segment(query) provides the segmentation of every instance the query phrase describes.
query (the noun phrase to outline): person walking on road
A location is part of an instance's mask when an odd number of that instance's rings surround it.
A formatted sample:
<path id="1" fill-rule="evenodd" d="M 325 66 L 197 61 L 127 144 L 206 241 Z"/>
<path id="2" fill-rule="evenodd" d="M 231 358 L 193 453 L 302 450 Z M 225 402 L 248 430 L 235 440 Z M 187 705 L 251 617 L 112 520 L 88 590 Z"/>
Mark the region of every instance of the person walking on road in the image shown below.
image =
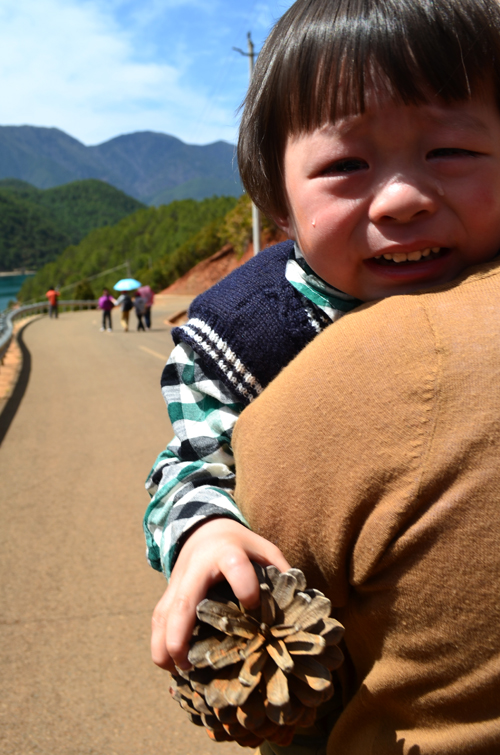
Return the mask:
<path id="1" fill-rule="evenodd" d="M 137 320 L 137 330 L 145 331 L 144 322 L 143 324 L 142 318 L 146 312 L 146 307 L 144 298 L 138 293 L 136 293 L 134 303 Z"/>
<path id="2" fill-rule="evenodd" d="M 121 309 L 121 324 L 123 328 L 124 332 L 128 332 L 129 328 L 129 321 L 130 311 L 134 306 L 129 292 L 123 292 L 116 301 L 116 303 Z"/>
<path id="3" fill-rule="evenodd" d="M 52 285 L 46 293 L 46 296 L 49 302 L 49 318 L 55 317 L 57 320 L 58 314 L 58 299 L 60 295 L 59 291 Z"/>
<path id="4" fill-rule="evenodd" d="M 108 289 L 104 287 L 103 293 L 99 300 L 98 305 L 102 312 L 102 322 L 101 331 L 105 331 L 112 332 L 112 321 L 111 312 L 115 305 L 115 300 L 111 296 Z"/>
<path id="5" fill-rule="evenodd" d="M 154 302 L 154 293 L 149 285 L 145 285 L 139 289 L 139 293 L 143 298 L 145 303 L 145 307 L 144 320 L 146 329 L 149 330 L 151 329 L 151 308 Z"/>

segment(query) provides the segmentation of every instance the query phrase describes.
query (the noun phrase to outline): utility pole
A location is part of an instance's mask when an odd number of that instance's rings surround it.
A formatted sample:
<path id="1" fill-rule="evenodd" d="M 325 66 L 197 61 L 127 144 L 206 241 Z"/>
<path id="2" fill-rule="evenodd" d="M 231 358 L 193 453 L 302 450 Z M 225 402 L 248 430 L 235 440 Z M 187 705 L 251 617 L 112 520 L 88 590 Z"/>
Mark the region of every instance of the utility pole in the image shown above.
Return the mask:
<path id="1" fill-rule="evenodd" d="M 252 201 L 252 231 L 254 255 L 257 255 L 260 251 L 260 235 L 261 231 L 260 216 L 259 210 Z M 251 83 L 253 74 L 255 54 L 254 49 L 254 45 L 251 38 L 251 34 L 249 31 L 247 35 L 248 45 L 248 52 L 246 53 L 241 49 L 234 47 L 232 48 L 241 54 L 249 58 L 249 78 Z"/>

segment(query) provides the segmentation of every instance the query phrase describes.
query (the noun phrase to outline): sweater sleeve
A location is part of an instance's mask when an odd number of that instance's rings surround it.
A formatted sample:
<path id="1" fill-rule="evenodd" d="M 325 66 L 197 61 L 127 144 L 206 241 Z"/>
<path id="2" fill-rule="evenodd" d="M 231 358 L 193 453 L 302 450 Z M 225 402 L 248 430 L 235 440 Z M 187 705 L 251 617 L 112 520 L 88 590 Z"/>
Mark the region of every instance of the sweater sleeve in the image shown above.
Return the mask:
<path id="1" fill-rule="evenodd" d="M 246 524 L 233 499 L 234 476 L 234 461 L 230 443 L 235 422 L 243 408 L 242 404 L 219 379 L 211 374 L 201 358 L 185 343 L 181 342 L 175 347 L 163 371 L 161 383 L 175 437 L 158 457 L 146 481 L 146 487 L 152 498 L 144 519 L 144 525 L 149 563 L 156 569 L 164 572 L 169 577 L 181 545 L 191 529 L 203 521 L 218 516 L 229 517 Z"/>

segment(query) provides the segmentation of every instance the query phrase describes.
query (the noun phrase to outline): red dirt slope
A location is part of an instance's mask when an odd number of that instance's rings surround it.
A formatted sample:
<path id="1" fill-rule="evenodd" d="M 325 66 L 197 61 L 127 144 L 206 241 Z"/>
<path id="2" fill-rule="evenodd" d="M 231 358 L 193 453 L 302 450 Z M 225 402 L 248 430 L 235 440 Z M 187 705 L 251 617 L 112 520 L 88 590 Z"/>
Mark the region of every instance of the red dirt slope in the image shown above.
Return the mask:
<path id="1" fill-rule="evenodd" d="M 205 260 L 202 261 L 164 290 L 160 292 L 161 294 L 176 295 L 198 295 L 216 283 L 237 267 L 247 261 L 252 255 L 252 251 L 248 250 L 239 261 L 231 244 L 226 244 L 223 248 Z"/>
<path id="2" fill-rule="evenodd" d="M 243 264 L 253 256 L 253 244 L 250 243 L 247 250 L 242 257 L 238 259 L 231 244 L 227 244 L 220 250 L 207 259 L 202 261 L 167 288 L 160 292 L 161 294 L 176 295 L 197 295 L 203 292 L 226 276 L 233 270 Z M 272 239 L 266 239 L 266 247 L 284 240 L 287 238 L 282 234 Z"/>

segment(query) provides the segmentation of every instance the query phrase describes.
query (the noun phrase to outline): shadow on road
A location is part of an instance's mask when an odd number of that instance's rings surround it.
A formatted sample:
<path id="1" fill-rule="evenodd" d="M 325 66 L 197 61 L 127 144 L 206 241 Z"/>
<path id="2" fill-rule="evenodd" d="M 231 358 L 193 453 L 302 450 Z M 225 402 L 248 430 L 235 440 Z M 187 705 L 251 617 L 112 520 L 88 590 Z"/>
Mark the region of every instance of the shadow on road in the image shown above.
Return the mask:
<path id="1" fill-rule="evenodd" d="M 0 445 L 1 445 L 15 416 L 26 390 L 28 384 L 31 371 L 31 355 L 24 342 L 23 335 L 25 328 L 31 323 L 27 323 L 18 332 L 17 337 L 22 356 L 22 367 L 16 385 L 3 410 L 0 416 Z"/>

